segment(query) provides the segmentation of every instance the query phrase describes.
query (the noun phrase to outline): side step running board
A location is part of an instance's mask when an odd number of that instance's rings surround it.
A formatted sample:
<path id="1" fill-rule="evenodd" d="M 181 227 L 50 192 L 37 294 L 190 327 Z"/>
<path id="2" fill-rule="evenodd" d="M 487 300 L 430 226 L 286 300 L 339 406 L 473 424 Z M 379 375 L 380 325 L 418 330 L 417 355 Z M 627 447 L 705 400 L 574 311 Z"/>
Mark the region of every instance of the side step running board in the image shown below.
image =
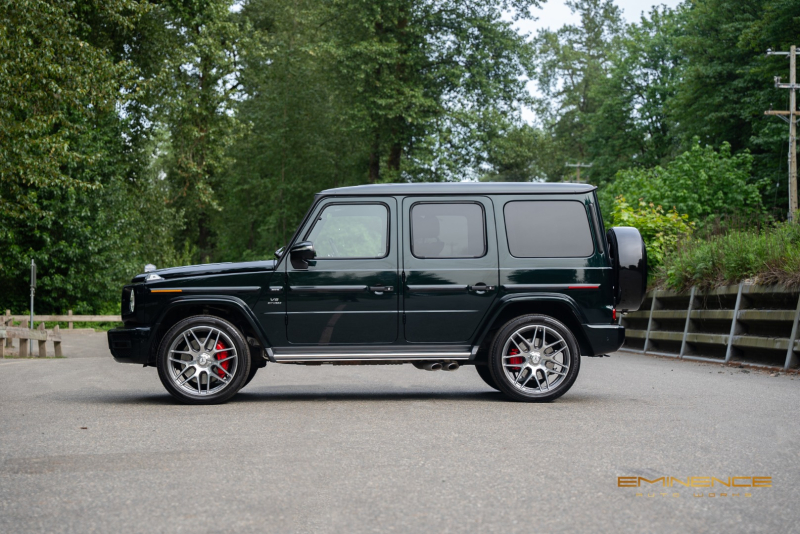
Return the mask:
<path id="1" fill-rule="evenodd" d="M 470 360 L 470 352 L 408 352 L 352 353 L 298 353 L 282 354 L 278 352 L 273 352 L 274 356 L 276 362 L 298 362 L 321 361 L 413 361 L 436 360 Z"/>

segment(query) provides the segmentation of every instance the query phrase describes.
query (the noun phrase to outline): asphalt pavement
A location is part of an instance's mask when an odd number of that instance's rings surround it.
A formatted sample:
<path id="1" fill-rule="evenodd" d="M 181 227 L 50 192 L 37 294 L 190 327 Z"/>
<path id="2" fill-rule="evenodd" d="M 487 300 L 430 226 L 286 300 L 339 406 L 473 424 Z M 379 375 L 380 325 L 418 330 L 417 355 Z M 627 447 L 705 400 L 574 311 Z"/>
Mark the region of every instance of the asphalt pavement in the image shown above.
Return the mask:
<path id="1" fill-rule="evenodd" d="M 106 347 L 104 334 L 65 334 L 64 359 L 0 360 L 0 532 L 274 532 L 278 533 L 443 532 L 762 532 L 800 532 L 800 376 L 622 353 L 606 358 L 584 358 L 576 384 L 564 397 L 550 404 L 510 403 L 483 383 L 471 366 L 452 372 L 426 372 L 407 366 L 305 366 L 269 364 L 229 404 L 205 407 L 178 406 L 162 388 L 155 369 L 114 363 Z M 668 488 L 643 482 L 643 488 L 618 487 L 618 477 L 677 477 L 771 477 L 771 488 Z"/>

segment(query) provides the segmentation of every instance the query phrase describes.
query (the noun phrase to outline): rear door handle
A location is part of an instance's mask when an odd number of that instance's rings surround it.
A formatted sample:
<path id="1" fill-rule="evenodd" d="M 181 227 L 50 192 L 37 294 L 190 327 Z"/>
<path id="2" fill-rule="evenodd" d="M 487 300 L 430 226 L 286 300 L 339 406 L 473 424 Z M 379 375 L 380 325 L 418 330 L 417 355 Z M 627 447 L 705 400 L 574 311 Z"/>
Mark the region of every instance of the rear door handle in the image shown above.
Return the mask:
<path id="1" fill-rule="evenodd" d="M 479 283 L 474 285 L 468 286 L 468 290 L 474 292 L 478 294 L 484 294 L 487 292 L 496 290 L 496 286 L 491 285 L 487 285 L 484 283 Z"/>
<path id="2" fill-rule="evenodd" d="M 389 293 L 393 292 L 394 288 L 393 286 L 387 286 L 380 285 L 376 286 L 370 286 L 368 287 L 369 291 L 373 292 L 378 295 L 382 295 L 385 292 L 389 292 Z"/>

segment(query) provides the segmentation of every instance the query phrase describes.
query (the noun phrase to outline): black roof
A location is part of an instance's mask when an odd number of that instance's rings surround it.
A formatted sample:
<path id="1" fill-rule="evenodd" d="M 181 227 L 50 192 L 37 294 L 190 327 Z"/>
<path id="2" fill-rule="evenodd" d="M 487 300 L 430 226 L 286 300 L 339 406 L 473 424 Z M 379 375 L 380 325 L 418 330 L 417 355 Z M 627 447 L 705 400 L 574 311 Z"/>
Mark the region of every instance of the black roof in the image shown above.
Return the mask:
<path id="1" fill-rule="evenodd" d="M 362 185 L 330 189 L 322 191 L 319 195 L 409 195 L 420 194 L 429 195 L 452 194 L 577 194 L 592 192 L 597 187 L 590 184 L 570 183 L 493 182 L 430 182 L 426 183 L 398 183 Z"/>

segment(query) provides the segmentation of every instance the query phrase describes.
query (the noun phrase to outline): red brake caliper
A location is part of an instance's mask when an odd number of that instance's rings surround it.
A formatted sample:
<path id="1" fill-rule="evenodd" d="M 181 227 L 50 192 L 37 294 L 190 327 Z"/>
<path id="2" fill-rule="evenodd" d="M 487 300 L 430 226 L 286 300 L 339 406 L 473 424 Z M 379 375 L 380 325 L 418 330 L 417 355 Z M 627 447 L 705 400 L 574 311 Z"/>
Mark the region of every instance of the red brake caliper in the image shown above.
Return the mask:
<path id="1" fill-rule="evenodd" d="M 223 352 L 217 352 L 216 357 L 217 360 L 221 360 L 227 358 L 229 352 L 225 351 Z M 221 368 L 228 372 L 230 363 L 232 361 L 228 360 L 219 364 Z M 225 347 L 221 341 L 218 341 L 216 345 L 215 350 L 219 351 L 225 349 Z M 215 370 L 219 377 L 223 377 L 226 375 L 219 369 Z"/>
<path id="2" fill-rule="evenodd" d="M 521 364 L 525 361 L 523 357 L 513 357 L 508 360 L 510 364 Z M 512 348 L 509 352 L 510 356 L 516 355 L 520 353 L 518 349 Z M 518 367 L 513 367 L 512 370 L 514 371 L 518 371 L 521 369 Z"/>

